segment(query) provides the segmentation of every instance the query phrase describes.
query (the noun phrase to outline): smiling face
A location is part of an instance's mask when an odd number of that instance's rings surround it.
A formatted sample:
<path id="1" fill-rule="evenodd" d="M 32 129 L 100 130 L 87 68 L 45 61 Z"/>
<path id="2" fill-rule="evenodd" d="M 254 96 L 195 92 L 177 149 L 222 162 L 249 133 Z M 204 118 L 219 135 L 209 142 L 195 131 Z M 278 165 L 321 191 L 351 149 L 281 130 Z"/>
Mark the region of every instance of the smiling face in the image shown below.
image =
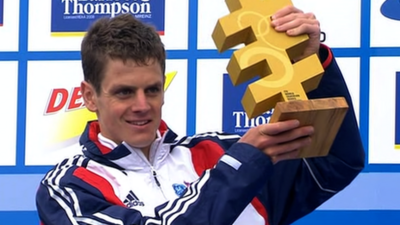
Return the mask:
<path id="1" fill-rule="evenodd" d="M 124 141 L 133 147 L 141 149 L 148 149 L 156 137 L 156 133 L 161 121 L 162 107 L 164 100 L 164 76 L 160 64 L 155 60 L 149 61 L 147 65 L 137 64 L 131 60 L 125 61 L 117 60 L 108 60 L 104 73 L 104 77 L 101 83 L 101 88 L 98 94 L 95 89 L 90 83 L 84 82 L 81 83 L 81 90 L 87 108 L 91 111 L 97 113 L 98 118 L 102 135 L 118 144 Z"/>

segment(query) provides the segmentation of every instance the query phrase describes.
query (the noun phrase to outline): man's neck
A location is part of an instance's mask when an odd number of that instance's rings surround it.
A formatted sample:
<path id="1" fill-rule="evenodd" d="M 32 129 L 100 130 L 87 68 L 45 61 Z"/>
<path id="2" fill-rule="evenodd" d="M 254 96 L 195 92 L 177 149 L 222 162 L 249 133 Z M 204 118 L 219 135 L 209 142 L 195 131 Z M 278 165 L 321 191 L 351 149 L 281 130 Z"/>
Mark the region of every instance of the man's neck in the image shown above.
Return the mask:
<path id="1" fill-rule="evenodd" d="M 150 146 L 147 147 L 139 149 L 143 152 L 143 153 L 147 160 L 150 161 Z"/>

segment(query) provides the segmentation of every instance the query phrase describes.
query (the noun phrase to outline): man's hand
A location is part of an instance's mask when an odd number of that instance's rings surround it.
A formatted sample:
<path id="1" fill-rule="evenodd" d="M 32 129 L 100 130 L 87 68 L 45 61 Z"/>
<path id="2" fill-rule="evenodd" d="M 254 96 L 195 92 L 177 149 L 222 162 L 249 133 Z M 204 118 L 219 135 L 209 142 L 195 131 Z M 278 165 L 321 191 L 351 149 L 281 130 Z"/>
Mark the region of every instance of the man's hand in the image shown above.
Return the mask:
<path id="1" fill-rule="evenodd" d="M 299 127 L 299 121 L 295 120 L 272 123 L 265 124 L 252 128 L 248 131 L 243 136 L 239 141 L 240 142 L 249 144 L 259 149 L 269 156 L 274 164 L 282 160 L 292 159 L 297 158 L 299 153 L 298 149 L 306 146 L 311 143 L 311 139 L 310 135 L 312 135 L 314 131 L 313 127 L 309 126 Z"/>
<path id="2" fill-rule="evenodd" d="M 276 12 L 272 17 L 272 25 L 277 31 L 282 32 L 286 32 L 290 36 L 296 36 L 304 34 L 309 34 L 309 41 L 304 53 L 300 58 L 295 60 L 297 61 L 316 53 L 318 54 L 320 45 L 320 33 L 321 33 L 319 21 L 316 18 L 314 14 L 310 13 L 305 13 L 298 9 L 293 6 L 287 6 Z"/>

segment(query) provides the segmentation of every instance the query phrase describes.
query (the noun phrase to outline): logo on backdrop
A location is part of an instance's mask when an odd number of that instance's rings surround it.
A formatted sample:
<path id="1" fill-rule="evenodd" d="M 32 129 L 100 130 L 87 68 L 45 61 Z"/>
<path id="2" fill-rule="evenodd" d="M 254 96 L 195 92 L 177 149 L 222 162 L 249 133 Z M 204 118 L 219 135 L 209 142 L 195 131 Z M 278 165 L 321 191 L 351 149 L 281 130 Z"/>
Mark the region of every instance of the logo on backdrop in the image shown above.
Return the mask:
<path id="1" fill-rule="evenodd" d="M 96 20 L 101 17 L 114 17 L 120 14 L 129 13 L 144 22 L 154 26 L 160 35 L 164 35 L 165 7 L 165 0 L 90 0 L 53 0 L 51 7 L 51 36 L 83 36 L 88 27 Z"/>
<path id="2" fill-rule="evenodd" d="M 396 149 L 400 150 L 400 71 L 398 72 L 396 72 L 396 78 L 395 95 L 395 149 Z"/>
<path id="3" fill-rule="evenodd" d="M 56 120 L 53 127 L 62 128 L 48 135 L 52 146 L 56 146 L 59 148 L 67 147 L 76 144 L 86 125 L 87 121 L 89 121 L 97 119 L 96 114 L 89 111 L 84 105 L 81 92 L 79 87 L 75 87 L 69 90 L 65 88 L 55 88 L 50 91 L 48 102 L 44 110 L 44 116 L 53 116 Z M 166 78 L 164 90 L 166 91 L 170 85 L 177 73 L 177 71 L 166 73 Z"/>
<path id="4" fill-rule="evenodd" d="M 249 120 L 243 108 L 241 101 L 247 86 L 258 79 L 257 77 L 250 80 L 237 86 L 233 86 L 233 85 L 228 74 L 223 74 L 223 114 L 222 127 L 224 132 L 234 133 L 242 135 L 248 131 L 252 127 L 262 124 L 268 123 L 273 110 L 264 113 L 264 114 L 257 117 Z"/>
<path id="5" fill-rule="evenodd" d="M 0 27 L 3 26 L 4 14 L 4 0 L 0 0 Z"/>
<path id="6" fill-rule="evenodd" d="M 381 10 L 382 15 L 390 19 L 396 20 L 400 21 L 400 1 L 398 0 L 385 0 L 385 1 L 382 5 L 380 10 Z"/>

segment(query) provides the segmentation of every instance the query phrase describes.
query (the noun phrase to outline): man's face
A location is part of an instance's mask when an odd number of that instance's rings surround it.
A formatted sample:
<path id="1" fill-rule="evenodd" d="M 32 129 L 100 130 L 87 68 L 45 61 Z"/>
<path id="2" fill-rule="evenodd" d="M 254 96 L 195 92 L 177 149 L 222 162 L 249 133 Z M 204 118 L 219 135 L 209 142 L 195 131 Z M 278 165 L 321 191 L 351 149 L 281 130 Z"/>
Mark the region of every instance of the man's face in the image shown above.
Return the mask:
<path id="1" fill-rule="evenodd" d="M 156 136 L 156 132 L 160 124 L 162 111 L 162 106 L 164 102 L 164 75 L 159 64 L 155 61 L 151 61 L 148 66 L 139 66 L 132 61 L 128 61 L 124 64 L 121 60 L 109 60 L 105 71 L 105 75 L 101 85 L 101 93 L 97 94 L 92 86 L 86 82 L 82 82 L 81 88 L 86 107 L 91 111 L 96 112 L 99 120 L 102 135 L 110 139 L 119 144 L 123 141 L 127 142 L 130 146 L 143 149 L 151 145 Z"/>

